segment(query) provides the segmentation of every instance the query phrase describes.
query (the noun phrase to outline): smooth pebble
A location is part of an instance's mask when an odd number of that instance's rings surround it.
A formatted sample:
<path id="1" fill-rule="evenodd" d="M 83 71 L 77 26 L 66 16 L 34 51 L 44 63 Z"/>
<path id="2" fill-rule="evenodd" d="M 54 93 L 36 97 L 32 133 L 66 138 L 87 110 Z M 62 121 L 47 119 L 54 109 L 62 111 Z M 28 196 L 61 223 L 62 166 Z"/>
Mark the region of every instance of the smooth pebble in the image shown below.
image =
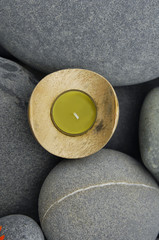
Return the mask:
<path id="1" fill-rule="evenodd" d="M 112 150 L 103 149 L 99 152 L 89 157 L 75 160 L 65 160 L 58 164 L 50 173 L 46 179 L 42 187 L 39 198 L 39 212 L 42 228 L 48 240 L 56 239 L 57 240 L 63 239 L 68 240 L 80 239 L 99 240 L 115 239 L 122 240 L 132 240 L 136 239 L 141 240 L 156 240 L 159 229 L 159 188 L 154 180 L 144 167 L 134 159 L 122 153 Z"/>

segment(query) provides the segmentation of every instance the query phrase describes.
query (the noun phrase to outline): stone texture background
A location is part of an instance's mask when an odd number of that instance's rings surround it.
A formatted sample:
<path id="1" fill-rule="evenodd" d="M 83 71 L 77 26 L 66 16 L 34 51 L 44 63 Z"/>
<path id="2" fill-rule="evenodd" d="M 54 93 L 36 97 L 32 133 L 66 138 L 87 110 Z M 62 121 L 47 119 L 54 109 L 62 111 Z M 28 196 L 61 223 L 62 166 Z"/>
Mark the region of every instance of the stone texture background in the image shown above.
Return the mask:
<path id="1" fill-rule="evenodd" d="M 83 239 L 98 240 L 114 239 L 125 240 L 129 239 L 133 240 L 135 239 L 148 240 L 157 238 L 159 226 L 159 204 L 159 188 L 151 176 L 139 162 L 125 154 L 113 150 L 103 149 L 97 153 L 86 158 L 74 160 L 65 160 L 58 164 L 50 173 L 46 179 L 42 187 L 39 198 L 39 211 L 42 228 L 48 240 L 57 239 L 57 240 L 64 239 L 81 239 L 81 232 Z M 117 184 L 117 183 L 125 182 L 125 185 Z M 102 186 L 109 183 L 110 185 Z"/>
<path id="2" fill-rule="evenodd" d="M 0 58 L 0 123 L 1 127 L 0 142 L 0 211 L 0 217 L 12 214 L 26 214 L 38 221 L 38 205 L 37 207 L 39 192 L 42 184 L 45 178 L 53 167 L 56 165 L 59 160 L 58 158 L 48 153 L 38 144 L 33 136 L 28 123 L 27 110 L 28 102 L 31 94 L 38 80 L 34 75 L 16 63 L 6 59 Z"/>
<path id="3" fill-rule="evenodd" d="M 0 41 L 0 56 L 5 59 L 0 58 L 0 122 L 1 126 L 0 143 L 0 167 L 1 171 L 0 180 L 1 195 L 0 200 L 0 217 L 14 213 L 19 214 L 27 214 L 39 223 L 37 204 L 39 192 L 43 182 L 50 170 L 61 160 L 47 153 L 36 142 L 29 129 L 27 118 L 27 107 L 29 98 L 34 87 L 48 72 L 70 67 L 86 68 L 98 72 L 108 79 L 115 87 L 120 107 L 120 114 L 118 126 L 112 138 L 104 148 L 111 148 L 127 154 L 141 161 L 138 132 L 140 111 L 145 98 L 149 91 L 155 87 L 159 87 L 159 30 L 158 12 L 159 4 L 158 0 L 113 1 L 85 1 L 83 5 L 77 0 L 67 1 L 55 0 L 53 6 L 51 0 L 23 1 L 1 0 Z M 17 63 L 10 62 L 6 59 L 12 60 Z"/>
<path id="4" fill-rule="evenodd" d="M 159 4 L 158 0 L 135 0 L 131 1 L 123 0 L 102 0 L 98 1 L 80 0 L 53 0 L 35 0 L 22 0 L 24 1 L 1 0 L 0 43 L 11 53 L 23 62 L 35 68 L 44 72 L 52 72 L 59 69 L 68 68 L 84 68 L 98 72 L 108 79 L 114 85 L 129 85 L 154 79 L 159 77 L 159 30 L 158 12 Z"/>
<path id="5" fill-rule="evenodd" d="M 143 161 L 145 165 L 156 179 L 159 183 L 159 87 L 155 88 L 151 91 L 149 93 L 146 97 L 142 106 L 142 107 L 140 115 L 139 134 L 139 139 L 141 155 Z"/>
<path id="6" fill-rule="evenodd" d="M 11 215 L 0 218 L 0 225 L 2 226 L 2 230 L 0 234 L 1 235 L 5 234 L 5 239 L 8 240 L 44 240 L 44 237 L 42 232 L 38 224 L 33 220 L 31 218 L 24 215 L 20 215 L 16 214 L 17 215 Z"/>
<path id="7" fill-rule="evenodd" d="M 114 134 L 108 143 L 105 147 L 105 148 L 109 148 L 117 150 L 125 153 L 139 160 L 141 159 L 139 145 L 139 125 L 140 111 L 145 98 L 149 92 L 150 91 L 154 88 L 159 86 L 159 78 L 154 80 L 153 80 L 146 83 L 139 84 L 131 86 L 118 87 L 114 87 L 119 101 L 119 120 L 117 128 Z"/>

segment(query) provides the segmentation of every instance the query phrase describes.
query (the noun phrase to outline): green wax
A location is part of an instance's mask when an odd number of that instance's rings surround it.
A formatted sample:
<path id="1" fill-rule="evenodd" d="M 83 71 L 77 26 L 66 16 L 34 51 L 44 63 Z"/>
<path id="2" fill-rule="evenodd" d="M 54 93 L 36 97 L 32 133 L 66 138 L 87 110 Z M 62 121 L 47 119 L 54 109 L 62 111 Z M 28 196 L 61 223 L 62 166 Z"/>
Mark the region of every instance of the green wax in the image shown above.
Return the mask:
<path id="1" fill-rule="evenodd" d="M 90 129 L 93 125 L 96 119 L 96 116 L 97 112 L 95 104 L 92 98 L 87 94 L 82 91 L 75 90 L 71 90 L 65 92 L 58 96 L 54 103 L 53 104 L 51 111 L 51 116 L 54 124 L 59 130 L 68 135 L 80 135 L 84 133 Z"/>

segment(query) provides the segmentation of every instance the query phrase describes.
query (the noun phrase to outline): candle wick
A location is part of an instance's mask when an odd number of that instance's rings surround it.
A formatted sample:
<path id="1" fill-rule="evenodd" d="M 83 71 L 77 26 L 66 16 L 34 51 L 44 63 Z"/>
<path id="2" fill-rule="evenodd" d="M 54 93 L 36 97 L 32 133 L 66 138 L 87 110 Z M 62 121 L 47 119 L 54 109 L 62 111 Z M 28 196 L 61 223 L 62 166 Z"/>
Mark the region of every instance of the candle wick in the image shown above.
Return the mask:
<path id="1" fill-rule="evenodd" d="M 74 112 L 73 115 L 77 118 L 75 119 L 79 119 L 79 116 Z"/>

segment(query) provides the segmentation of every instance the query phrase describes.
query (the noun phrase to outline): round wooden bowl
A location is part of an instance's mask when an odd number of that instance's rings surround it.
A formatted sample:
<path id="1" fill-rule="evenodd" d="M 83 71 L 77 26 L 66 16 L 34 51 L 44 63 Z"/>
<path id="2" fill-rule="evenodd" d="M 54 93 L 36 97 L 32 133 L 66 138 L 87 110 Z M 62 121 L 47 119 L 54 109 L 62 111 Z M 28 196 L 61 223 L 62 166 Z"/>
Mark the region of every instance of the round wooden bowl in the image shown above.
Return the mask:
<path id="1" fill-rule="evenodd" d="M 111 84 L 102 76 L 92 71 L 81 69 L 64 69 L 66 70 L 61 70 L 48 75 L 39 82 L 32 93 L 29 104 L 28 113 L 30 125 L 33 133 L 38 142 L 49 152 L 60 157 L 72 159 L 73 158 L 80 158 L 88 156 L 98 151 L 105 146 L 113 134 L 116 128 L 119 116 L 119 108 L 117 96 Z M 72 136 L 67 135 L 58 130 L 53 123 L 50 113 L 53 103 L 60 94 L 73 89 L 83 91 L 91 97 L 94 101 L 96 106 L 97 112 L 96 120 L 92 128 L 90 129 L 82 135 Z"/>

